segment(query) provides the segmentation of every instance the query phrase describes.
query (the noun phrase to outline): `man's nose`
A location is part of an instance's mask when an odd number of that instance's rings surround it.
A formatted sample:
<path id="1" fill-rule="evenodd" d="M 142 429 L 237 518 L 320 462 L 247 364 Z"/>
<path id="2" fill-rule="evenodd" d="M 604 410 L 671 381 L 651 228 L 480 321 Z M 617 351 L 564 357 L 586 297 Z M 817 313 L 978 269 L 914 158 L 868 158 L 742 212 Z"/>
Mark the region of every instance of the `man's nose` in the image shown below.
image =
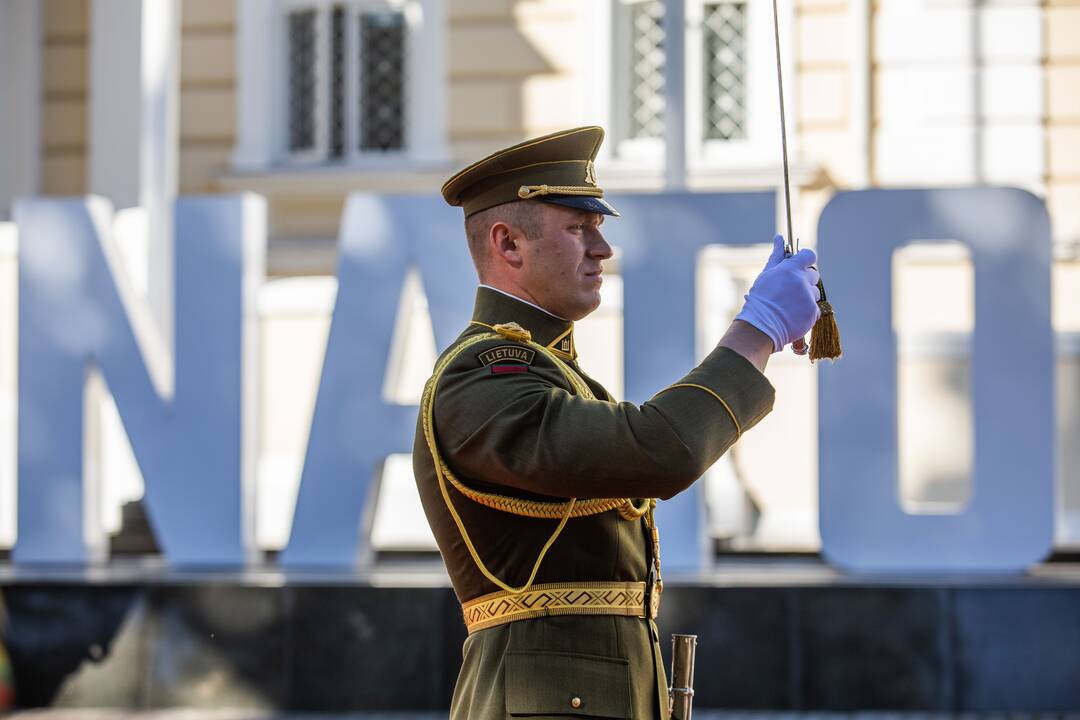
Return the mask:
<path id="1" fill-rule="evenodd" d="M 601 259 L 609 259 L 613 254 L 613 249 L 599 230 L 595 230 L 593 234 L 593 241 L 590 245 L 588 252 L 589 256 L 597 257 Z"/>

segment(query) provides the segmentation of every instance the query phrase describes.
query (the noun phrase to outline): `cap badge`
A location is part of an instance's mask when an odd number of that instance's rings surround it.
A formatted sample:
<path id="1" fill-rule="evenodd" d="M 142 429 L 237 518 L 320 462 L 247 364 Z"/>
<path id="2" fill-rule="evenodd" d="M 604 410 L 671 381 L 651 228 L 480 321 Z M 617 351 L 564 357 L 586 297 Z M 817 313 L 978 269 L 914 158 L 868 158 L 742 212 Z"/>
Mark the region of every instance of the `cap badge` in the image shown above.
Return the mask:
<path id="1" fill-rule="evenodd" d="M 597 184 L 595 173 L 595 169 L 593 161 L 589 160 L 586 165 L 585 179 L 585 183 L 589 185 L 596 186 Z"/>

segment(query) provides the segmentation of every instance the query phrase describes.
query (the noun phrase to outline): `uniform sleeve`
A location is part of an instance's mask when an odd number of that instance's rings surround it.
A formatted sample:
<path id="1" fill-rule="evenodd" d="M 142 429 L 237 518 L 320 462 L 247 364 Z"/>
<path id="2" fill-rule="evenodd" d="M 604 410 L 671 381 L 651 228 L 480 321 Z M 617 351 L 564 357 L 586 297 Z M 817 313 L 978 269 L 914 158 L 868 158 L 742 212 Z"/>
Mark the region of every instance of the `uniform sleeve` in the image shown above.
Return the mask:
<path id="1" fill-rule="evenodd" d="M 670 497 L 687 488 L 737 440 L 771 410 L 775 393 L 769 382 L 749 361 L 728 348 L 717 348 L 692 372 L 642 405 L 592 400 L 573 395 L 559 369 L 545 356 L 538 354 L 525 372 L 496 372 L 477 358 L 489 345 L 481 342 L 475 351 L 466 351 L 446 370 L 438 386 L 434 407 L 436 438 L 445 460 L 456 473 L 469 478 L 554 497 Z"/>

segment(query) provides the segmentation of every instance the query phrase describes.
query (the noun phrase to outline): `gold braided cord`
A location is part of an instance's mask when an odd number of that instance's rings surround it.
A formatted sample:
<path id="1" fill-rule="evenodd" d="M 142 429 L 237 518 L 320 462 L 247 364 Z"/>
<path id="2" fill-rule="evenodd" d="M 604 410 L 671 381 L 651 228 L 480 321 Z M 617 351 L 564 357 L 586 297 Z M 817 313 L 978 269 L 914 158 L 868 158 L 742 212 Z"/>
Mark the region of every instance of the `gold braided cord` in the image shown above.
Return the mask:
<path id="1" fill-rule="evenodd" d="M 599 197 L 603 197 L 603 190 L 597 187 L 583 186 L 526 185 L 519 186 L 518 195 L 519 199 L 528 199 L 549 194 Z"/>
<path id="2" fill-rule="evenodd" d="M 734 412 L 725 400 L 717 393 L 713 390 L 705 386 L 689 383 L 680 383 L 669 386 L 660 391 L 657 396 L 663 393 L 676 388 L 691 388 L 703 391 L 715 398 L 724 408 L 727 412 L 732 420 L 736 430 L 737 438 L 741 437 L 742 430 L 739 422 Z"/>
<path id="3" fill-rule="evenodd" d="M 432 454 L 437 466 L 454 488 L 471 500 L 486 507 L 516 515 L 539 519 L 559 519 L 565 511 L 566 501 L 544 501 L 523 499 L 475 490 L 462 483 L 443 460 L 435 444 Z M 655 499 L 645 499 L 636 507 L 630 498 L 596 498 L 577 501 L 571 518 L 586 517 L 616 509 L 625 520 L 638 520 L 656 505 Z M 519 340 L 535 348 L 546 355 L 560 370 L 577 395 L 590 399 L 596 399 L 585 381 L 548 348 L 531 341 Z M 470 346 L 484 340 L 497 339 L 505 336 L 496 333 L 473 336 L 454 349 L 453 356 L 443 360 L 452 360 Z M 436 382 L 450 362 L 446 361 L 436 366 L 432 379 Z M 432 387 L 431 416 L 433 421 L 434 391 Z M 428 412 L 422 398 L 422 407 L 426 421 Z M 475 324 L 492 327 L 477 321 L 471 321 Z"/>
<path id="4" fill-rule="evenodd" d="M 478 491 L 464 485 L 450 475 L 444 465 L 442 470 L 455 488 L 472 501 L 489 508 L 515 515 L 539 519 L 553 519 L 561 517 L 568 502 L 555 502 L 528 500 Z M 644 499 L 641 506 L 635 506 L 629 498 L 598 498 L 587 500 L 577 500 L 571 517 L 575 518 L 591 516 L 615 509 L 624 520 L 637 520 L 646 514 L 656 500 Z"/>
<path id="5" fill-rule="evenodd" d="M 432 376 L 427 382 L 421 401 L 422 426 L 426 442 L 432 457 L 442 497 L 474 562 L 485 577 L 499 588 L 514 594 L 527 591 L 532 585 L 542 561 L 570 518 L 596 515 L 613 509 L 618 510 L 620 517 L 629 520 L 639 519 L 649 513 L 656 504 L 655 499 L 646 499 L 637 507 L 629 498 L 599 498 L 580 501 L 574 497 L 564 502 L 551 502 L 528 500 L 477 491 L 460 482 L 445 463 L 438 449 L 434 433 L 434 404 L 438 382 L 448 366 L 465 350 L 480 342 L 504 337 L 497 333 L 486 333 L 467 338 L 445 355 L 436 365 Z M 447 480 L 464 496 L 486 507 L 521 516 L 545 519 L 559 518 L 559 523 L 541 550 L 526 583 L 519 588 L 513 588 L 494 575 L 482 561 L 449 495 Z M 552 359 L 574 389 L 587 398 L 594 397 L 582 379 L 545 347 L 528 340 L 529 345 Z"/>

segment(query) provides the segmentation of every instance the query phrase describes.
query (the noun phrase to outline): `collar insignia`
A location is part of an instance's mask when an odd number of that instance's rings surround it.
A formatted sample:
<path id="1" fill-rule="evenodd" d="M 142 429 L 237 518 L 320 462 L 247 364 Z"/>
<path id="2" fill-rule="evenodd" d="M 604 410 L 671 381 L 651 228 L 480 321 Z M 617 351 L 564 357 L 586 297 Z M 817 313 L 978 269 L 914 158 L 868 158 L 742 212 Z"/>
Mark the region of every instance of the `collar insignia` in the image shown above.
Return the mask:
<path id="1" fill-rule="evenodd" d="M 565 360 L 571 361 L 577 358 L 577 354 L 573 339 L 573 328 L 572 326 L 547 345 L 548 349 L 552 350 L 556 355 Z"/>

